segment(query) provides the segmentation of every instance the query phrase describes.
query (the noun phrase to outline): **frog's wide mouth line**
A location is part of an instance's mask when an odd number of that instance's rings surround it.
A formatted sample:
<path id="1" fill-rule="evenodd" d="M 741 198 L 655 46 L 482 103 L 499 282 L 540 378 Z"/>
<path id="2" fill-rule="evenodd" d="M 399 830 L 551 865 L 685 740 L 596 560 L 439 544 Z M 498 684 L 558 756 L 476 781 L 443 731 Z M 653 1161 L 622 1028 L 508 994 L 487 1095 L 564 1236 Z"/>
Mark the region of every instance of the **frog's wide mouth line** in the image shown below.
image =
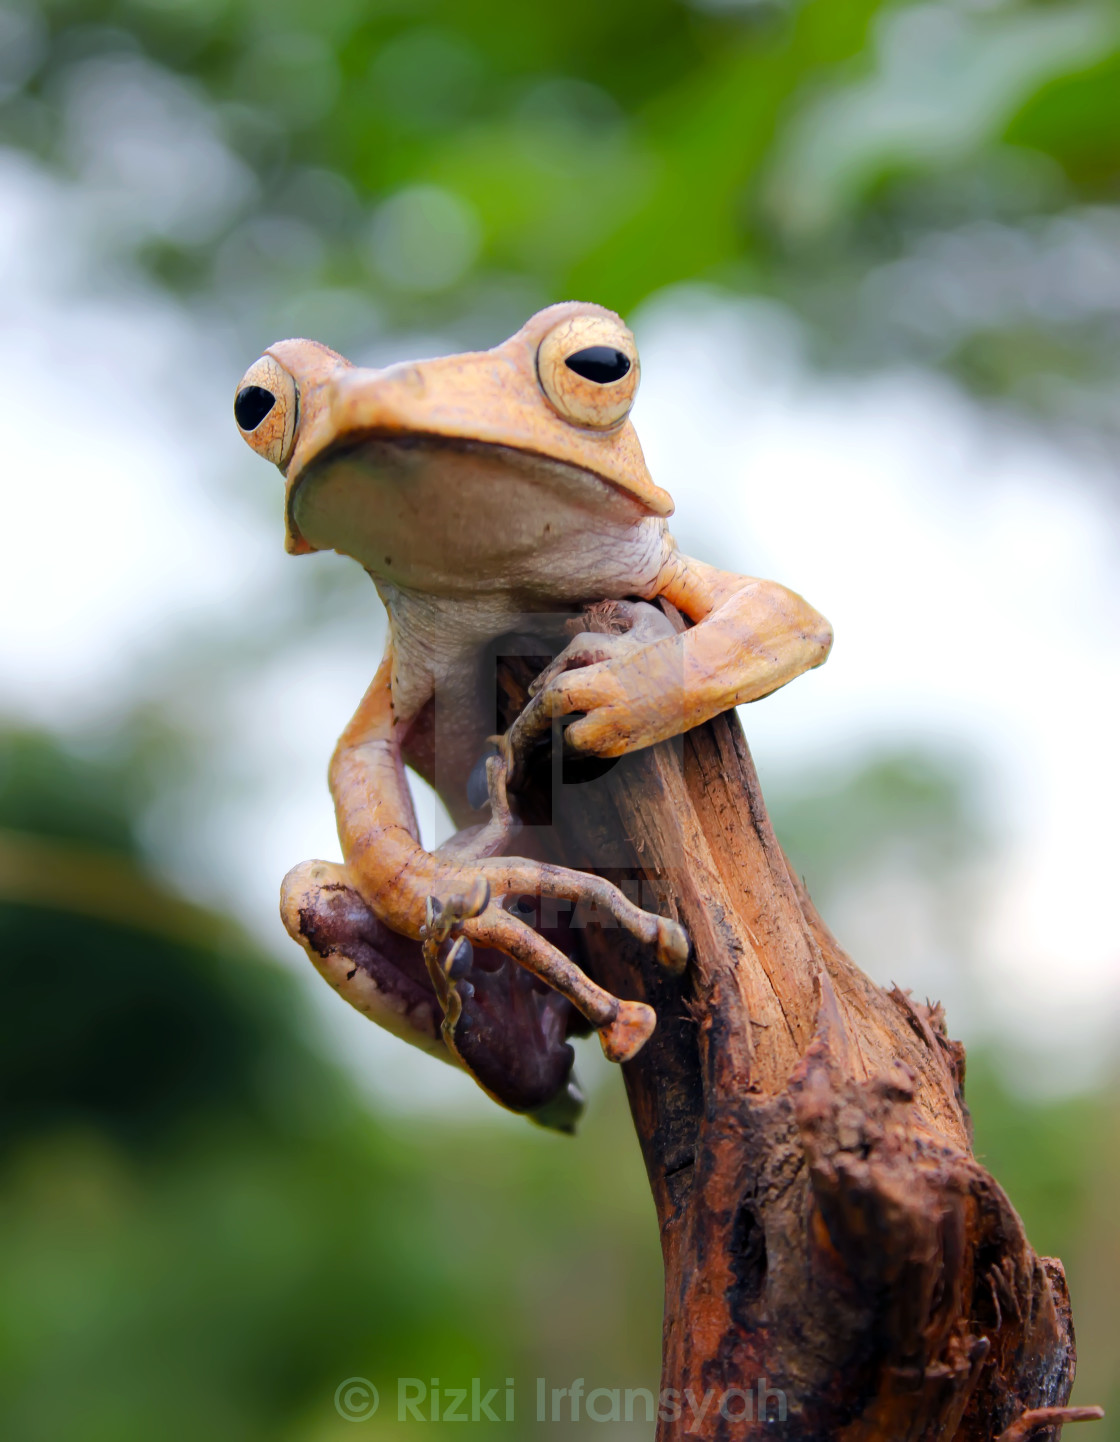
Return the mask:
<path id="1" fill-rule="evenodd" d="M 626 495 L 633 494 L 626 486 L 595 468 L 560 459 L 532 447 L 523 447 L 501 442 L 449 436 L 435 432 L 401 432 L 386 428 L 372 428 L 358 433 L 352 433 L 329 443 L 305 461 L 296 474 L 288 479 L 294 488 L 319 466 L 360 450 L 371 441 L 385 443 L 401 450 L 440 450 L 453 453 L 491 456 L 528 457 L 536 464 L 547 468 L 590 477 Z"/>
<path id="2" fill-rule="evenodd" d="M 607 487 L 611 493 L 629 500 L 636 510 L 645 515 L 669 514 L 650 507 L 630 487 L 592 467 L 560 459 L 533 448 L 475 439 L 449 436 L 432 432 L 401 432 L 381 427 L 348 434 L 331 442 L 305 460 L 297 472 L 288 476 L 288 509 L 291 516 L 295 494 L 307 480 L 313 479 L 325 465 L 359 452 L 372 441 L 403 452 L 431 451 L 505 459 L 510 468 L 578 477 Z"/>

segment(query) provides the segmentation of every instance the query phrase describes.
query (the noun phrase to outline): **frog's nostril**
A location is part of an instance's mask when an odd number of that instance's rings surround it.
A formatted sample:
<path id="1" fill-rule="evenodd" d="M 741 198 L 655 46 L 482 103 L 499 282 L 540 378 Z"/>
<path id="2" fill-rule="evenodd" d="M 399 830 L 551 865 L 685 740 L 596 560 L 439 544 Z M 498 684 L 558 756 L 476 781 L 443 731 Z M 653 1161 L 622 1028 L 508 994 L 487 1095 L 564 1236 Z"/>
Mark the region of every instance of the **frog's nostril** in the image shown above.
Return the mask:
<path id="1" fill-rule="evenodd" d="M 240 390 L 235 398 L 234 409 L 236 422 L 243 431 L 250 432 L 256 429 L 276 404 L 276 396 L 270 391 L 260 386 L 250 385 Z"/>

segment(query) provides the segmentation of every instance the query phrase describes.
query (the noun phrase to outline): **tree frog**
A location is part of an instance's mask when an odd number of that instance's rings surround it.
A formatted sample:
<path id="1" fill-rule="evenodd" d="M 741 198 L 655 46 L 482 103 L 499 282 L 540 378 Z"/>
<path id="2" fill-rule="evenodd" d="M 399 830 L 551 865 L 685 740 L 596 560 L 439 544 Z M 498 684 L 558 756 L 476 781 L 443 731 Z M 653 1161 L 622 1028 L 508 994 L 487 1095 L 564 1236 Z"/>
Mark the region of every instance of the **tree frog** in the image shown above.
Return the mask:
<path id="1" fill-rule="evenodd" d="M 284 924 L 324 976 L 352 1005 L 399 1036 L 463 1066 L 502 1104 L 563 1126 L 571 1108 L 571 1030 L 590 1026 L 614 1062 L 635 1056 L 656 1025 L 651 1007 L 611 996 L 570 960 L 563 930 L 532 926 L 514 907 L 519 896 L 593 901 L 675 968 L 685 965 L 689 941 L 676 921 L 643 910 L 603 879 L 508 852 L 518 827 L 506 793 L 518 737 L 507 734 L 483 763 L 496 709 L 479 680 L 482 656 L 499 635 L 547 628 L 599 601 L 619 601 L 635 622 L 628 636 L 577 635 L 544 672 L 515 728 L 524 736 L 566 717 L 565 745 L 588 755 L 612 757 L 671 738 L 738 704 L 761 698 L 826 658 L 833 638 L 827 622 L 799 596 L 775 582 L 731 574 L 680 553 L 666 525 L 674 503 L 650 476 L 629 414 L 641 375 L 635 339 L 618 315 L 595 304 L 563 303 L 544 309 L 495 349 L 373 369 L 356 367 L 321 343 L 289 339 L 269 346 L 236 386 L 234 417 L 245 441 L 284 475 L 287 549 L 295 554 L 330 549 L 354 559 L 370 574 L 388 614 L 388 643 L 380 667 L 335 750 L 329 773 L 344 861 L 305 863 L 287 874 L 280 899 Z M 431 781 L 461 830 L 433 853 L 422 849 L 404 766 Z M 670 601 L 693 625 L 677 634 L 651 603 Z"/>

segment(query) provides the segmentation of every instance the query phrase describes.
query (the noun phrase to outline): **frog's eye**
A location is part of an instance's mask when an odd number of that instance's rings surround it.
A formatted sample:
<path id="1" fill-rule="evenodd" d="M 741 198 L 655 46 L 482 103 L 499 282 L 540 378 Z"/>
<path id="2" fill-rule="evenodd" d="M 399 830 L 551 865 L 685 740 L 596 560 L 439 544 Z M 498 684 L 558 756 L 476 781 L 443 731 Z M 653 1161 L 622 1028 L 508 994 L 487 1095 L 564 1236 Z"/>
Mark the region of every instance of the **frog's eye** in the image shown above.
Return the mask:
<path id="1" fill-rule="evenodd" d="M 297 418 L 298 394 L 294 379 L 273 357 L 265 355 L 252 365 L 238 385 L 234 402 L 235 419 L 243 437 L 253 450 L 276 465 L 283 466 L 290 456 Z"/>
<path id="2" fill-rule="evenodd" d="M 634 337 L 616 317 L 584 315 L 564 320 L 541 341 L 537 358 L 539 380 L 548 400 L 561 417 L 583 426 L 605 429 L 619 424 L 630 411 L 638 386 L 640 370 Z"/>

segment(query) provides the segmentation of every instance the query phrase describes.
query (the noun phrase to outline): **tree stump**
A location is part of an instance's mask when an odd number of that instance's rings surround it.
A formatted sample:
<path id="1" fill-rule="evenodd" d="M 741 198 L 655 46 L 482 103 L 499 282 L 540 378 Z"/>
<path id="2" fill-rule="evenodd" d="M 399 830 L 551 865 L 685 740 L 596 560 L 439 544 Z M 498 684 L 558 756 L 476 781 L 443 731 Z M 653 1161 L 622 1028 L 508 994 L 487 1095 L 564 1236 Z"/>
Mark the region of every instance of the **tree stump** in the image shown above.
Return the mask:
<path id="1" fill-rule="evenodd" d="M 1074 1335 L 1063 1269 L 1059 1260 L 1036 1256 L 1006 1195 L 972 1155 L 962 1046 L 949 1038 L 941 1010 L 871 983 L 831 936 L 776 840 L 738 718 L 731 712 L 671 742 L 606 763 L 562 760 L 558 741 L 531 766 L 519 799 L 536 846 L 549 859 L 601 874 L 687 927 L 694 950 L 684 977 L 668 976 L 635 940 L 600 917 L 573 919 L 587 972 L 618 995 L 650 1002 L 660 1018 L 655 1034 L 623 1073 L 659 1221 L 666 1273 L 659 1442 L 769 1435 L 795 1442 L 1007 1442 L 1058 1437 L 1063 1422 L 1101 1416 L 1099 1409 L 1067 1409 L 1075 1365 Z M 523 703 L 527 681 L 539 666 L 511 655 L 498 663 L 506 722 Z"/>

